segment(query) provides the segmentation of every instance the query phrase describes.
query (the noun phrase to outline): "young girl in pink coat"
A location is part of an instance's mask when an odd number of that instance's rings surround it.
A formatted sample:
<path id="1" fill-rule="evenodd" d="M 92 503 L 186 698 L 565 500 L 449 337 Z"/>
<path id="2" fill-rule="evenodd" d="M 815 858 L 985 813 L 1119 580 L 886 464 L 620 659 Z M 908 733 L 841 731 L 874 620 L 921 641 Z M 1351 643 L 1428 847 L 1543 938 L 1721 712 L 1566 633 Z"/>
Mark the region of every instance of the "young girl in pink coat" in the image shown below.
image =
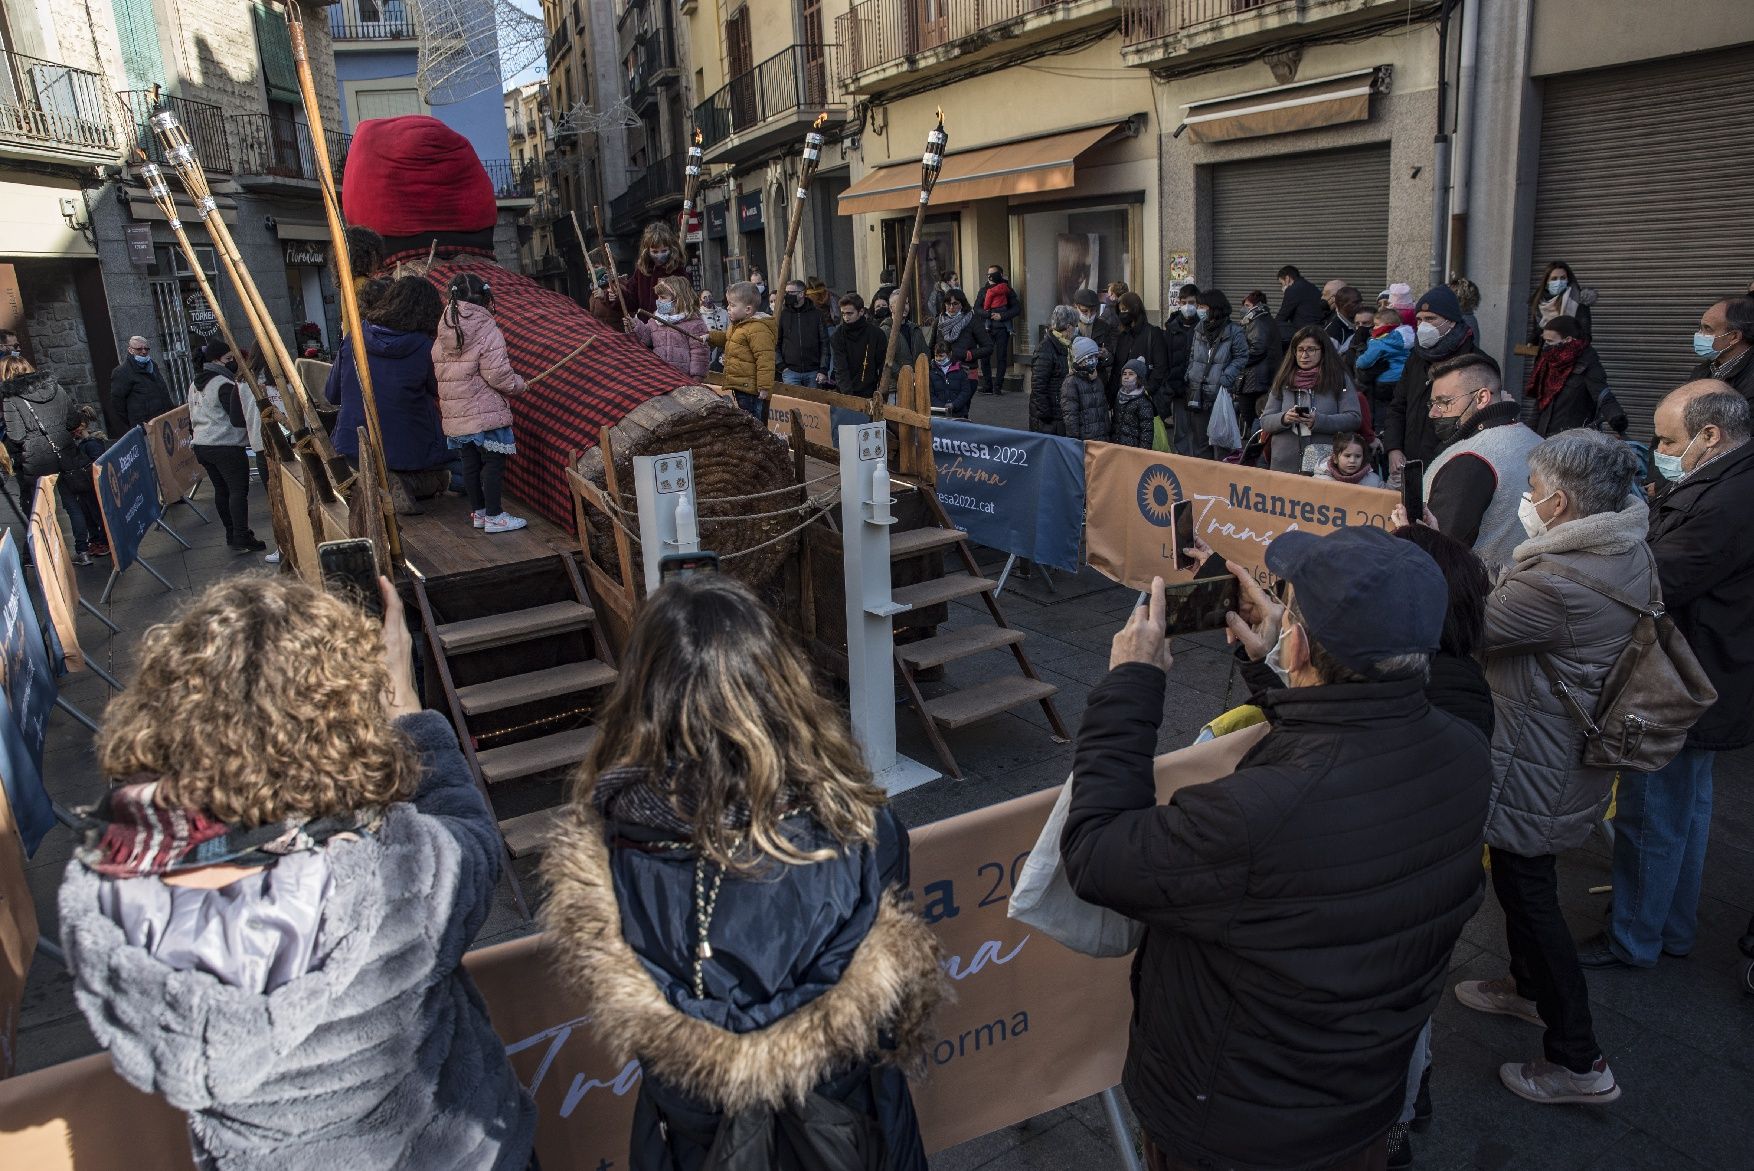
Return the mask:
<path id="1" fill-rule="evenodd" d="M 671 275 L 655 283 L 656 313 L 634 321 L 632 328 L 639 341 L 650 349 L 662 360 L 697 382 L 703 381 L 708 371 L 709 353 L 707 342 L 708 325 L 701 319 L 692 285 L 685 276 Z"/>
<path id="2" fill-rule="evenodd" d="M 482 276 L 465 272 L 453 278 L 448 289 L 448 300 L 432 351 L 442 423 L 449 448 L 462 452 L 464 484 L 473 504 L 472 525 L 490 534 L 526 528 L 527 520 L 507 514 L 502 508 L 501 489 L 506 456 L 515 454 L 513 418 L 506 396 L 524 393 L 526 384 L 509 363 L 505 338 L 493 320 L 491 286 Z"/>

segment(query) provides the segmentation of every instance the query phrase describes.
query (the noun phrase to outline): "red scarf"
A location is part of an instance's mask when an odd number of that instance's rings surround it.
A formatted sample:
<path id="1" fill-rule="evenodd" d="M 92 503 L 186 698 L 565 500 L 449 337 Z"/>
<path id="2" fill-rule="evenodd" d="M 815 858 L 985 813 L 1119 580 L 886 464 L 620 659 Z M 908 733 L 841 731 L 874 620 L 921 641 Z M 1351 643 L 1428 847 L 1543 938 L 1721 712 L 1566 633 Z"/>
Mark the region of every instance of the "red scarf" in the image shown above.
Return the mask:
<path id="1" fill-rule="evenodd" d="M 1351 475 L 1346 475 L 1339 470 L 1331 455 L 1328 462 L 1328 474 L 1330 479 L 1336 482 L 1352 484 L 1357 484 L 1373 471 L 1367 453 L 1367 457 L 1356 472 Z"/>
<path id="2" fill-rule="evenodd" d="M 1309 368 L 1294 367 L 1291 379 L 1291 384 L 1296 390 L 1311 391 L 1318 385 L 1321 375 L 1321 366 Z"/>
<path id="3" fill-rule="evenodd" d="M 1582 338 L 1565 339 L 1557 345 L 1543 348 L 1531 373 L 1527 390 L 1536 396 L 1538 410 L 1545 410 L 1563 389 L 1587 343 Z"/>

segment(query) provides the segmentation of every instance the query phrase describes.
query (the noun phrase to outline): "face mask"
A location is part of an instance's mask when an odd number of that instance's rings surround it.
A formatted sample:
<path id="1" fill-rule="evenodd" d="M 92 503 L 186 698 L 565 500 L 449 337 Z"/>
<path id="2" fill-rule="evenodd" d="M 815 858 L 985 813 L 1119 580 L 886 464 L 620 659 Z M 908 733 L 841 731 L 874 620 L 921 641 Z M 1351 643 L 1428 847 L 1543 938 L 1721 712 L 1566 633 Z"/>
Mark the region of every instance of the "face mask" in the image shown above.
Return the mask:
<path id="1" fill-rule="evenodd" d="M 800 292 L 796 293 L 788 292 L 785 297 L 786 303 L 794 308 L 798 308 L 802 307 L 806 299 L 803 293 Z"/>
<path id="2" fill-rule="evenodd" d="M 151 361 L 150 355 L 131 355 L 134 361 L 142 365 L 148 365 Z"/>
<path id="3" fill-rule="evenodd" d="M 946 357 L 941 357 L 935 361 L 940 370 L 947 370 L 950 364 L 950 360 Z"/>
<path id="4" fill-rule="evenodd" d="M 1684 461 L 1687 453 L 1697 438 L 1696 434 L 1687 444 L 1679 455 L 1669 455 L 1661 453 L 1653 453 L 1653 463 L 1656 469 L 1669 482 L 1680 482 L 1685 476 Z"/>
<path id="5" fill-rule="evenodd" d="M 1209 320 L 1210 310 L 1203 308 L 1197 308 L 1196 313 L 1197 319 L 1202 322 Z"/>
<path id="6" fill-rule="evenodd" d="M 1195 317 L 1197 313 L 1197 306 L 1190 303 L 1180 305 L 1180 312 L 1184 318 L 1191 319 Z"/>
<path id="7" fill-rule="evenodd" d="M 667 263 L 671 255 L 669 249 L 657 249 L 650 252 L 650 256 L 655 264 L 662 265 Z"/>
<path id="8" fill-rule="evenodd" d="M 1081 309 L 1078 312 L 1078 316 L 1081 323 L 1088 325 L 1095 319 L 1095 312 Z"/>
<path id="9" fill-rule="evenodd" d="M 1129 374 L 1124 374 L 1121 380 L 1120 386 L 1122 390 L 1129 391 L 1137 390 L 1139 385 L 1136 376 Z"/>
<path id="10" fill-rule="evenodd" d="M 1563 292 L 1569 283 L 1566 279 L 1549 280 L 1546 285 L 1547 290 L 1550 296 L 1557 296 Z"/>
<path id="11" fill-rule="evenodd" d="M 1286 625 L 1281 631 L 1277 640 L 1264 661 L 1266 666 L 1278 677 L 1282 686 L 1289 688 L 1293 686 L 1290 670 L 1283 665 L 1284 650 L 1292 625 Z"/>
<path id="12" fill-rule="evenodd" d="M 667 315 L 675 313 L 675 301 L 671 299 L 658 299 L 655 304 L 657 313 Z"/>
<path id="13" fill-rule="evenodd" d="M 879 321 L 890 318 L 890 310 L 885 306 L 879 306 L 871 309 L 871 316 Z"/>
<path id="14" fill-rule="evenodd" d="M 1553 340 L 1543 339 L 1543 348 L 1554 348 L 1562 343 L 1558 340 Z"/>
<path id="15" fill-rule="evenodd" d="M 1455 439 L 1459 432 L 1462 424 L 1462 419 L 1458 417 L 1443 417 L 1430 420 L 1434 435 L 1441 444 L 1446 445 Z"/>
<path id="16" fill-rule="evenodd" d="M 1696 355 L 1704 360 L 1710 360 L 1716 357 L 1715 339 L 1713 335 L 1702 332 L 1696 332 L 1693 338 L 1693 348 Z"/>
<path id="17" fill-rule="evenodd" d="M 1419 346 L 1428 349 L 1436 345 L 1442 337 L 1436 326 L 1428 322 L 1423 322 L 1418 325 L 1416 332 L 1416 339 Z"/>
<path id="18" fill-rule="evenodd" d="M 987 276 L 987 283 L 991 285 L 999 283 L 1000 277 L 998 273 L 989 273 Z"/>
<path id="19" fill-rule="evenodd" d="M 1531 493 L 1523 493 L 1518 508 L 1518 519 L 1527 535 L 1531 538 L 1539 537 L 1549 530 L 1549 522 L 1541 518 L 1538 512 L 1538 504 L 1544 503 L 1557 493 L 1550 493 L 1539 501 L 1533 501 Z"/>
<path id="20" fill-rule="evenodd" d="M 1129 310 L 1121 309 L 1116 311 L 1120 321 L 1130 325 L 1134 319 L 1134 314 Z"/>

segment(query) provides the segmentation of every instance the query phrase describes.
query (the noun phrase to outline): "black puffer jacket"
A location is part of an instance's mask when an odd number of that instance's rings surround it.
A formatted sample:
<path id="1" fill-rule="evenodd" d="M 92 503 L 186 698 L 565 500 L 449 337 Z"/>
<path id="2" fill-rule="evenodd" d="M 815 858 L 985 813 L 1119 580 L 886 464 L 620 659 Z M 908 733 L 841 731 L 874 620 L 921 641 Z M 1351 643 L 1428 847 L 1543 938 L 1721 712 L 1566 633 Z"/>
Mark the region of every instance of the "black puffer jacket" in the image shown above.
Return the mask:
<path id="1" fill-rule="evenodd" d="M 0 395 L 4 396 L 3 412 L 6 444 L 17 471 L 22 476 L 39 477 L 64 471 L 60 453 L 65 452 L 70 458 L 77 454 L 71 432 L 81 421 L 77 406 L 68 390 L 47 370 L 18 375 L 0 386 Z"/>
<path id="2" fill-rule="evenodd" d="M 1150 449 L 1153 444 L 1153 420 L 1157 417 L 1151 397 L 1148 393 L 1141 393 L 1129 399 L 1123 392 L 1117 399 L 1112 417 L 1111 442 L 1137 448 Z"/>
<path id="3" fill-rule="evenodd" d="M 1050 331 L 1045 331 L 1034 352 L 1031 368 L 1029 409 L 1030 431 L 1039 433 L 1063 434 L 1060 406 L 1060 390 L 1070 370 L 1068 348 Z"/>
<path id="4" fill-rule="evenodd" d="M 1723 752 L 1754 743 L 1754 541 L 1749 541 L 1745 527 L 1754 512 L 1754 440 L 1691 473 L 1654 502 L 1648 538 L 1656 560 L 1664 603 L 1719 694 L 1718 702 L 1693 726 L 1688 739 L 1689 747 Z"/>
<path id="5" fill-rule="evenodd" d="M 1404 1094 L 1406 1060 L 1443 987 L 1454 942 L 1483 897 L 1480 846 L 1491 778 L 1488 742 L 1479 730 L 1431 706 L 1419 680 L 1270 691 L 1263 699 L 1272 730 L 1226 779 L 1182 790 L 1158 807 L 1151 773 L 1167 678 L 1157 667 L 1128 663 L 1111 671 L 1090 694 L 1074 764 L 1075 779 L 1062 844 L 1067 874 L 1079 896 L 1141 920 L 1147 928 L 1132 969 L 1135 1006 L 1123 1083 L 1144 1131 L 1178 1163 L 1283 1171 L 1325 1167 L 1361 1150 L 1395 1122 Z"/>
<path id="6" fill-rule="evenodd" d="M 1110 439 L 1112 424 L 1102 382 L 1096 377 L 1085 377 L 1074 371 L 1066 377 L 1062 384 L 1060 396 L 1062 434 L 1073 439 L 1106 441 Z"/>

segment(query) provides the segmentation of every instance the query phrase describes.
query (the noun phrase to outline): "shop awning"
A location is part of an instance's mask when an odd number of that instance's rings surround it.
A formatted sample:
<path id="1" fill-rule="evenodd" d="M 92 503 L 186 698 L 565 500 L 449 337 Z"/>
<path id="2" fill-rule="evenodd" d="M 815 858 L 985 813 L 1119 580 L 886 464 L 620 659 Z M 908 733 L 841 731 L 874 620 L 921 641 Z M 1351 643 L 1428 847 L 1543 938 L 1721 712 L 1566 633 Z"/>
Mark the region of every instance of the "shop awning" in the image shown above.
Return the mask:
<path id="1" fill-rule="evenodd" d="M 934 202 L 949 203 L 1073 188 L 1077 158 L 1117 128 L 1119 122 L 948 154 L 933 193 Z M 913 209 L 919 200 L 920 166 L 916 157 L 874 169 L 839 195 L 838 212 L 844 215 Z"/>
<path id="2" fill-rule="evenodd" d="M 283 219 L 277 219 L 275 229 L 276 237 L 281 240 L 315 241 L 328 242 L 332 239 L 326 223 L 288 221 Z"/>
<path id="3" fill-rule="evenodd" d="M 1369 119 L 1369 95 L 1388 91 L 1390 67 L 1382 66 L 1189 104 L 1183 125 L 1190 142 L 1216 142 L 1306 130 Z"/>

